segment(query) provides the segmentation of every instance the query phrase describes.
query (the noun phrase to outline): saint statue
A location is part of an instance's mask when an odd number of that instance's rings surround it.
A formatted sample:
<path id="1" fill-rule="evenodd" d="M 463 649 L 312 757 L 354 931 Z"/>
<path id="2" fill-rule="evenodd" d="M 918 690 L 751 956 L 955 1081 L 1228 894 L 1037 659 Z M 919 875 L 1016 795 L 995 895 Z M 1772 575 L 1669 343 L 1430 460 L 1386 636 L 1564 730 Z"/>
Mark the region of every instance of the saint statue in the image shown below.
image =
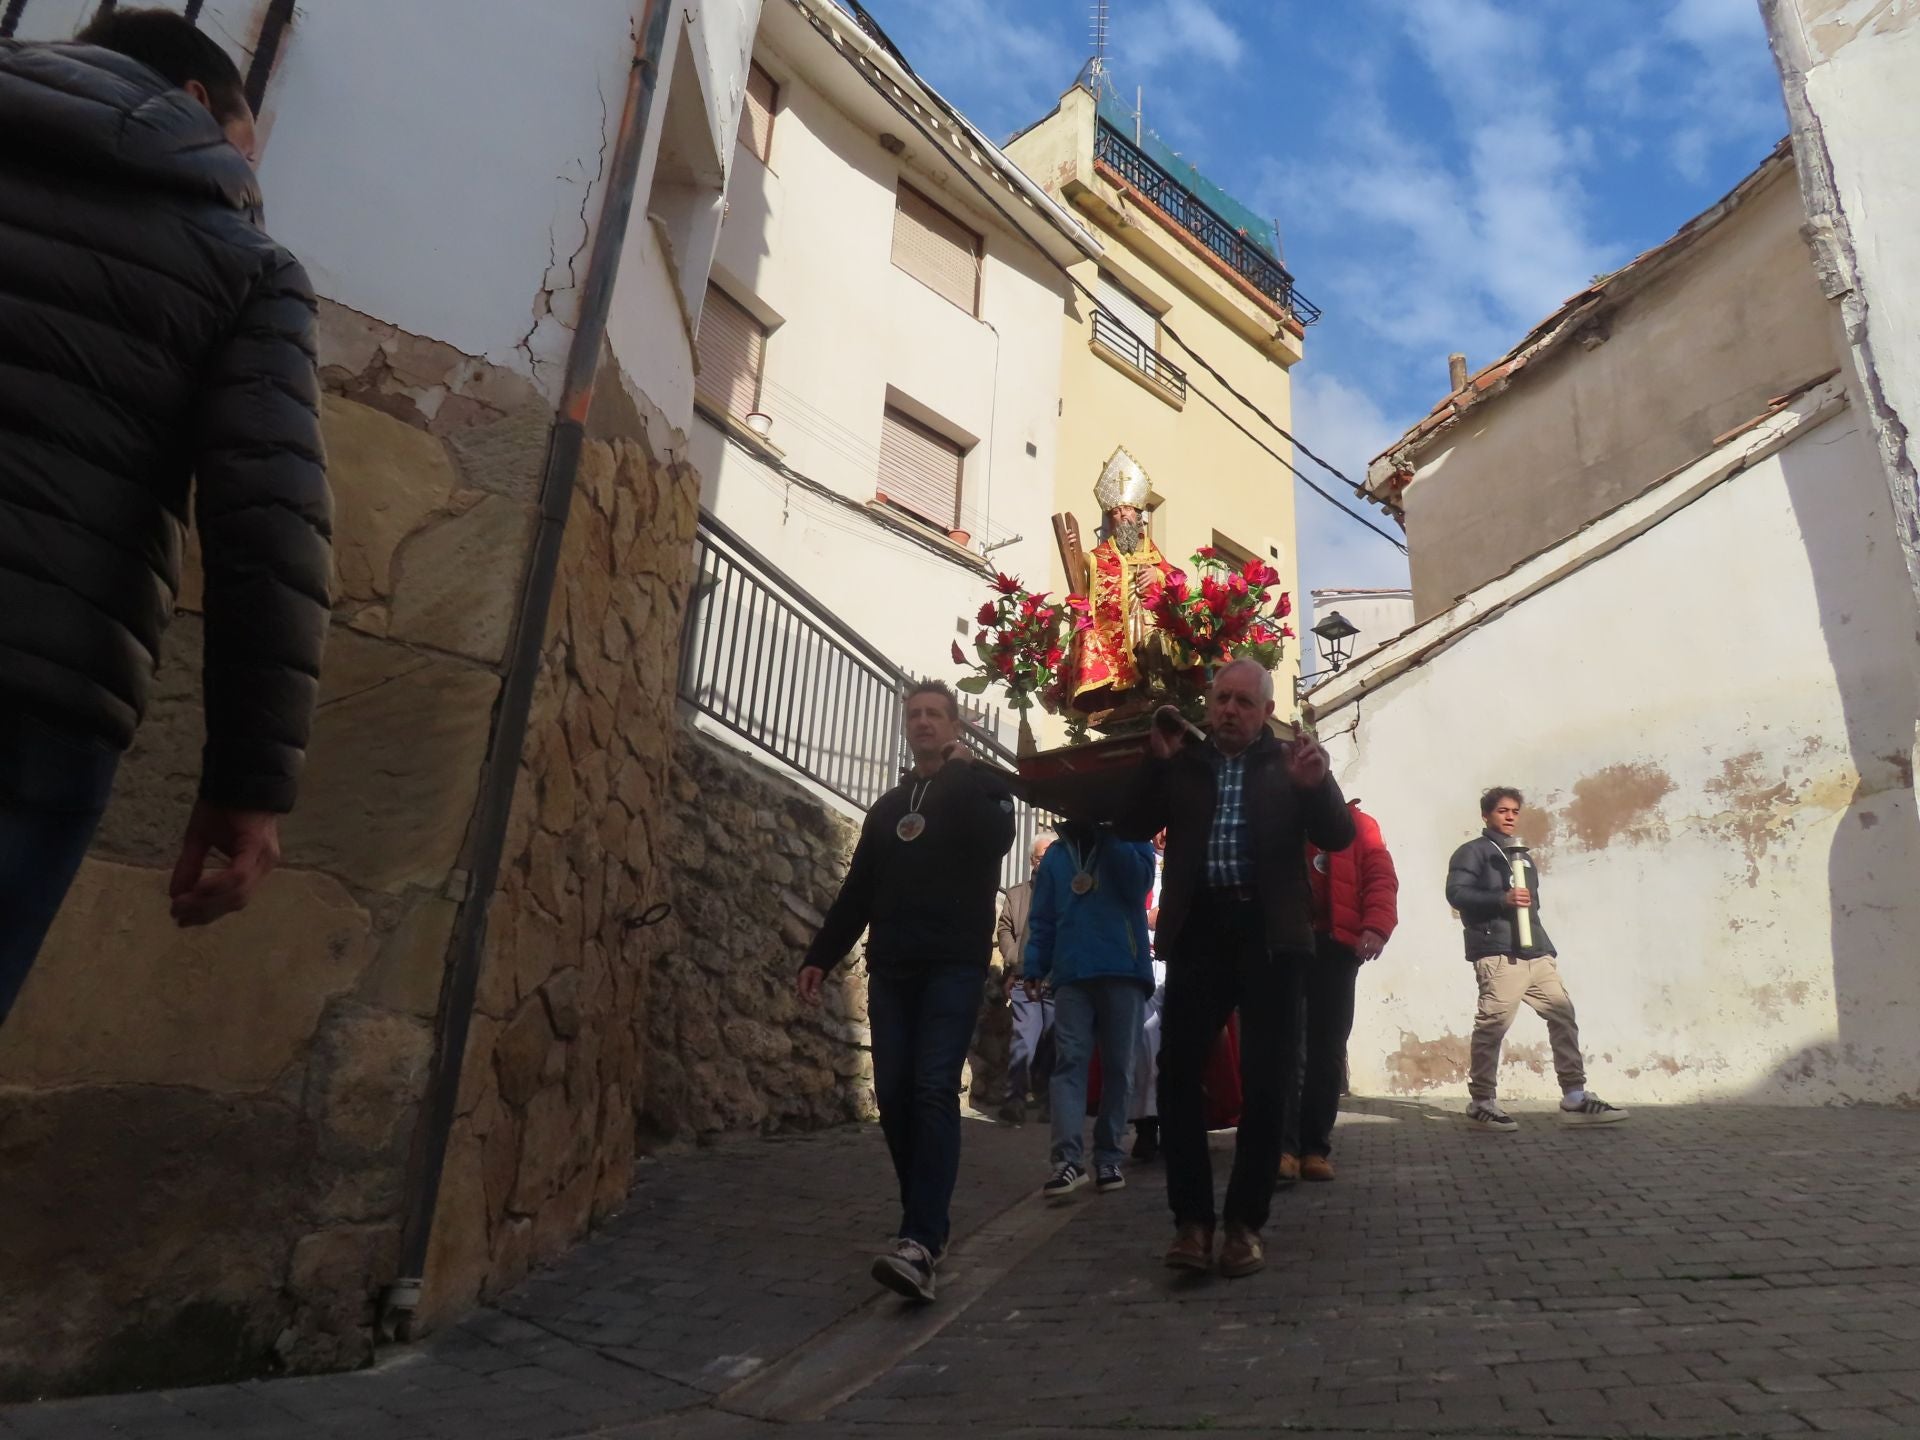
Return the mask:
<path id="1" fill-rule="evenodd" d="M 1085 715 L 1102 716 L 1121 708 L 1141 685 L 1143 657 L 1153 635 L 1150 617 L 1139 597 L 1150 584 L 1166 580 L 1170 568 L 1147 533 L 1147 515 L 1151 484 L 1141 465 L 1121 447 L 1105 465 L 1093 492 L 1105 518 L 1104 536 L 1088 555 L 1080 552 L 1077 524 L 1070 515 L 1055 518 L 1070 587 L 1089 596 L 1091 627 L 1077 636 L 1072 659 L 1071 707 Z"/>

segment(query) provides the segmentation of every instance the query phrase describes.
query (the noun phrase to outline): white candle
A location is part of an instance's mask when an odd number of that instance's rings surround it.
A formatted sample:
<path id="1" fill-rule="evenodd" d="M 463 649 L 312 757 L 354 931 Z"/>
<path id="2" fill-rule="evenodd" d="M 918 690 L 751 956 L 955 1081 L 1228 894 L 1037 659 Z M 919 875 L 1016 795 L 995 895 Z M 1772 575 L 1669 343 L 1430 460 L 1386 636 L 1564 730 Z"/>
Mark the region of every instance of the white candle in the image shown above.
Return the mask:
<path id="1" fill-rule="evenodd" d="M 1513 887 L 1517 889 L 1527 888 L 1527 864 L 1524 847 L 1516 847 L 1509 851 Z M 1516 935 L 1520 949 L 1530 949 L 1533 943 L 1530 910 L 1530 906 L 1521 906 L 1516 908 Z"/>

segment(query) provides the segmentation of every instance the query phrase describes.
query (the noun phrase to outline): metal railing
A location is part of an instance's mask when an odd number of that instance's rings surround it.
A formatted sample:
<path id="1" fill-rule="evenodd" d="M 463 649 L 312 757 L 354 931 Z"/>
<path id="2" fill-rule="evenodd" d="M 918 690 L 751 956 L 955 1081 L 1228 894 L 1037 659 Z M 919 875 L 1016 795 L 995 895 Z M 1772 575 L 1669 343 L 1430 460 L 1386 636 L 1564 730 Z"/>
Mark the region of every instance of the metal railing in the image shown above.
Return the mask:
<path id="1" fill-rule="evenodd" d="M 695 579 L 684 623 L 678 689 L 681 698 L 699 712 L 863 812 L 894 786 L 910 761 L 901 724 L 903 696 L 916 681 L 717 518 L 702 511 L 695 541 Z M 964 738 L 976 754 L 1011 771 L 1018 758 L 998 737 L 1002 718 L 997 708 L 971 705 L 963 699 Z M 1006 885 L 1027 878 L 1027 857 L 1035 832 L 1049 820 L 1021 801 L 1015 804 L 1016 839 L 1002 872 Z"/>
<path id="2" fill-rule="evenodd" d="M 1291 276 L 1282 265 L 1236 229 L 1112 126 L 1101 120 L 1096 129 L 1095 159 L 1109 166 L 1263 294 L 1292 314 L 1304 327 L 1321 318 L 1321 310 L 1297 293 Z"/>
<path id="3" fill-rule="evenodd" d="M 1184 402 L 1187 394 L 1187 377 L 1183 370 L 1164 359 L 1147 342 L 1103 311 L 1095 310 L 1093 317 L 1093 339 L 1097 344 L 1119 357 Z"/>

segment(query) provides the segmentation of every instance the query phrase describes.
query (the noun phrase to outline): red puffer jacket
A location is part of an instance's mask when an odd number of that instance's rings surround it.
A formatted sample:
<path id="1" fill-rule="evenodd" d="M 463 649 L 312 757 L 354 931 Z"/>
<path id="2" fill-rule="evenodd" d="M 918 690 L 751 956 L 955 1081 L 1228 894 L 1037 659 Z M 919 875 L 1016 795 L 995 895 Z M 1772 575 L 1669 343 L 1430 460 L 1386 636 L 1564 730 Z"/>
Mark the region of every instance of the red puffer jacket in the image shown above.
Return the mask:
<path id="1" fill-rule="evenodd" d="M 1389 939 L 1397 924 L 1398 876 L 1376 821 L 1359 809 L 1357 802 L 1349 805 L 1357 832 L 1353 844 L 1343 851 L 1328 853 L 1308 844 L 1308 855 L 1315 932 L 1330 933 L 1338 943 L 1351 947 L 1357 943 L 1362 932 L 1369 930 Z"/>

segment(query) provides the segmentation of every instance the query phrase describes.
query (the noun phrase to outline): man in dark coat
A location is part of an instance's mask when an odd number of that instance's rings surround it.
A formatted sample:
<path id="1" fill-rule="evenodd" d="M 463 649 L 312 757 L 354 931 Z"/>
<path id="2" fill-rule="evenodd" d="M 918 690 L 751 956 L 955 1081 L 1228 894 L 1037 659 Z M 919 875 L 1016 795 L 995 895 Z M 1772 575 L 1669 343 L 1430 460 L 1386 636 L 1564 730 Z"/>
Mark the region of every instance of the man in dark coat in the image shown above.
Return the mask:
<path id="1" fill-rule="evenodd" d="M 973 761 L 965 747 L 956 697 L 940 682 L 922 682 L 906 695 L 905 731 L 914 766 L 868 812 L 846 879 L 803 961 L 796 986 L 803 1003 L 818 1004 L 825 976 L 866 930 L 869 1012 L 876 1103 L 899 1185 L 903 1216 L 895 1248 L 872 1261 L 876 1281 L 911 1298 L 934 1299 L 936 1269 L 948 1245 L 950 1208 L 961 1148 L 959 1090 L 993 948 L 994 912 L 1000 866 L 1014 839 L 1013 798 L 1002 773 Z"/>
<path id="2" fill-rule="evenodd" d="M 118 761 L 141 719 L 178 590 L 190 491 L 204 560 L 204 702 L 206 737 L 199 793 L 170 885 L 176 922 L 203 924 L 241 907 L 278 858 L 278 816 L 292 807 L 308 733 L 329 606 L 330 503 L 319 432 L 313 296 L 302 267 L 260 229 L 260 194 L 252 171 L 253 120 L 236 67 L 217 44 L 177 13 L 125 9 L 98 17 L 72 46 L 0 42 L 0 1020 L 12 1005 L 96 829 Z"/>
<path id="3" fill-rule="evenodd" d="M 1278 1173 L 1287 1080 L 1297 1074 L 1300 1050 L 1300 983 L 1314 947 L 1305 845 L 1340 851 L 1353 841 L 1354 825 L 1322 748 L 1308 737 L 1281 743 L 1266 726 L 1274 710 L 1272 674 L 1249 660 L 1221 667 L 1207 700 L 1211 736 L 1198 744 L 1158 724 L 1118 833 L 1141 840 L 1167 830 L 1156 941 L 1168 964 L 1160 1056 L 1162 1146 L 1176 1233 L 1166 1264 L 1195 1271 L 1212 1267 L 1215 1212 L 1201 1082 L 1208 1055 L 1230 1015 L 1239 1008 L 1243 1106 L 1224 1214 L 1227 1229 L 1218 1265 L 1225 1276 L 1251 1275 L 1265 1264 L 1261 1239 Z"/>

